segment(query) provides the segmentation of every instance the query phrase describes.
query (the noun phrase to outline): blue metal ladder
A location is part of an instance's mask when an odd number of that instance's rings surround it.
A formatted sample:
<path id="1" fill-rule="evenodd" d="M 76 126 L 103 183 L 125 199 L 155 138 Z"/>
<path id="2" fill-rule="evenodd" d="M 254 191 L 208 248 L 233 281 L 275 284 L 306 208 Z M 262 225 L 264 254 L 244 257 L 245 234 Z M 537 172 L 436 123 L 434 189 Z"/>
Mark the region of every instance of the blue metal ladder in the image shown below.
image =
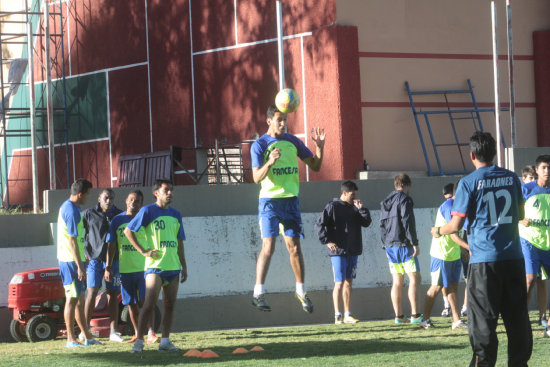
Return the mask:
<path id="1" fill-rule="evenodd" d="M 412 91 L 408 80 L 405 83 L 415 121 L 429 176 L 464 174 L 470 172 L 466 167 L 461 148 L 463 146 L 468 146 L 468 142 L 460 142 L 456 128 L 457 121 L 462 120 L 472 120 L 474 131 L 484 131 L 483 125 L 481 117 L 481 113 L 491 112 L 494 114 L 495 108 L 479 108 L 476 101 L 471 80 L 467 79 L 468 89 L 421 91 Z M 451 129 L 453 134 L 454 142 L 450 143 L 436 143 L 430 121 L 430 115 L 440 115 L 442 114 L 448 115 Z M 438 147 L 456 147 L 462 163 L 463 171 L 444 171 L 439 155 Z M 412 97 L 421 95 L 425 96 L 429 95 L 440 96 L 444 96 L 446 109 L 438 109 L 434 107 L 429 110 L 418 110 Z M 419 120 L 419 115 L 424 117 L 429 136 L 436 160 L 438 169 L 438 172 L 432 171 Z M 456 95 L 458 94 L 469 94 L 471 98 L 472 108 L 452 109 L 447 95 Z M 507 147 L 501 130 L 503 146 Z M 507 111 L 509 108 L 501 108 L 501 111 Z"/>

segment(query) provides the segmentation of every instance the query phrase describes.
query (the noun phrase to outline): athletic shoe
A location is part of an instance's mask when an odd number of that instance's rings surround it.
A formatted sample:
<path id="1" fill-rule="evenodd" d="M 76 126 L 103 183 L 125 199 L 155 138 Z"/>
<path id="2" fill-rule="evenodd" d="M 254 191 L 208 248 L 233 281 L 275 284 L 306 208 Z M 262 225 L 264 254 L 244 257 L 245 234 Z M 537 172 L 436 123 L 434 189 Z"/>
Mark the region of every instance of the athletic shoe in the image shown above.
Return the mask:
<path id="1" fill-rule="evenodd" d="M 338 325 L 342 324 L 343 322 L 343 316 L 341 315 L 337 316 L 335 316 L 335 324 Z"/>
<path id="2" fill-rule="evenodd" d="M 160 343 L 160 338 L 154 333 L 150 333 L 152 334 L 148 334 L 147 339 L 147 343 L 149 344 Z"/>
<path id="3" fill-rule="evenodd" d="M 142 353 L 143 351 L 144 345 L 144 341 L 141 339 L 137 339 L 134 343 L 131 353 Z"/>
<path id="4" fill-rule="evenodd" d="M 252 300 L 252 305 L 259 309 L 259 310 L 269 312 L 271 311 L 271 308 L 265 299 L 265 295 L 263 294 L 259 294 L 258 296 L 254 296 Z"/>
<path id="5" fill-rule="evenodd" d="M 428 329 L 433 328 L 435 327 L 432 322 L 431 319 L 426 319 L 428 320 L 423 320 L 419 323 L 419 327 L 424 329 Z"/>
<path id="6" fill-rule="evenodd" d="M 457 321 L 452 323 L 452 330 L 459 329 L 468 329 L 468 328 L 467 324 L 462 321 L 463 320 L 459 320 Z"/>
<path id="7" fill-rule="evenodd" d="M 344 323 L 347 324 L 352 324 L 359 323 L 359 320 L 355 318 L 350 315 L 351 316 L 345 316 L 343 320 Z"/>
<path id="8" fill-rule="evenodd" d="M 462 306 L 461 312 L 462 313 L 460 313 L 462 317 L 467 317 L 467 308 L 463 307 Z"/>
<path id="9" fill-rule="evenodd" d="M 313 311 L 313 305 L 307 294 L 304 294 L 302 298 L 296 291 L 295 295 L 296 297 L 300 302 L 304 311 L 308 313 L 312 313 Z"/>
<path id="10" fill-rule="evenodd" d="M 66 344 L 66 348 L 68 348 L 83 347 L 85 346 L 75 341 L 71 341 L 73 342 L 67 342 Z"/>
<path id="11" fill-rule="evenodd" d="M 394 322 L 396 323 L 394 324 L 404 324 L 409 323 L 409 320 L 407 318 L 401 317 L 396 317 Z"/>
<path id="12" fill-rule="evenodd" d="M 124 340 L 121 335 L 120 333 L 116 332 L 111 332 L 109 338 L 110 341 L 119 342 L 123 342 Z"/>
<path id="13" fill-rule="evenodd" d="M 86 340 L 84 345 L 86 346 L 95 345 L 102 345 L 102 343 L 97 340 L 93 339 L 88 339 Z"/>
<path id="14" fill-rule="evenodd" d="M 450 305 L 449 307 L 445 307 L 442 311 L 441 316 L 444 317 L 449 317 L 451 313 L 451 310 Z"/>
<path id="15" fill-rule="evenodd" d="M 163 352 L 166 351 L 179 351 L 180 349 L 173 345 L 171 341 L 166 341 L 168 342 L 162 343 L 160 344 L 158 350 L 159 351 Z"/>
<path id="16" fill-rule="evenodd" d="M 131 339 L 124 341 L 124 343 L 134 343 L 137 339 L 137 335 L 133 335 Z"/>
<path id="17" fill-rule="evenodd" d="M 542 326 L 546 328 L 548 327 L 548 321 L 546 317 L 542 317 L 540 318 L 539 319 L 538 323 L 541 327 Z"/>
<path id="18" fill-rule="evenodd" d="M 410 323 L 413 324 L 420 324 L 423 318 L 423 314 L 419 314 L 418 318 L 412 315 L 411 315 L 410 319 Z"/>

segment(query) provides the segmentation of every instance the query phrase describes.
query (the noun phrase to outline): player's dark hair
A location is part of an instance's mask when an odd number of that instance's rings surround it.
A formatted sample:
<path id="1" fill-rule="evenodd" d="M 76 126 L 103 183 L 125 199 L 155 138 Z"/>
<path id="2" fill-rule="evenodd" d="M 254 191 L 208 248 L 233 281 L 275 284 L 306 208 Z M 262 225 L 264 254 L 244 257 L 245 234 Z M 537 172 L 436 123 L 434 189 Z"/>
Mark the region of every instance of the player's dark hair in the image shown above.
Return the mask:
<path id="1" fill-rule="evenodd" d="M 129 195 L 132 194 L 134 194 L 142 199 L 142 201 L 144 200 L 144 196 L 142 191 L 138 189 L 136 190 L 134 190 L 129 193 Z"/>
<path id="2" fill-rule="evenodd" d="M 496 154 L 496 143 L 494 139 L 490 133 L 477 131 L 471 137 L 469 142 L 469 146 L 471 151 L 474 155 L 478 161 L 485 163 L 489 163 L 493 161 L 493 159 Z"/>
<path id="3" fill-rule="evenodd" d="M 92 183 L 86 179 L 80 178 L 76 180 L 75 180 L 71 186 L 70 193 L 72 195 L 76 195 L 80 193 L 85 194 L 92 188 Z"/>
<path id="4" fill-rule="evenodd" d="M 395 175 L 394 182 L 394 186 L 396 189 L 403 188 L 409 186 L 411 186 L 411 180 L 409 176 L 407 174 L 403 173 L 396 176 Z"/>
<path id="5" fill-rule="evenodd" d="M 550 155 L 539 155 L 536 160 L 535 162 L 535 166 L 538 167 L 541 163 L 545 163 L 550 164 Z"/>
<path id="6" fill-rule="evenodd" d="M 531 165 L 526 165 L 522 170 L 522 177 L 524 178 L 530 175 L 534 177 L 538 176 L 536 174 L 535 167 Z M 546 156 L 549 157 L 550 160 L 550 156 Z"/>
<path id="7" fill-rule="evenodd" d="M 349 180 L 344 182 L 341 185 L 341 190 L 342 194 L 344 192 L 358 191 L 358 188 L 356 184 L 352 181 Z"/>
<path id="8" fill-rule="evenodd" d="M 268 107 L 267 112 L 266 114 L 268 119 L 271 119 L 277 112 L 281 113 L 281 111 L 276 107 L 277 106 L 273 104 Z"/>
<path id="9" fill-rule="evenodd" d="M 113 189 L 109 188 L 106 188 L 102 189 L 99 196 L 100 196 L 105 192 L 106 192 L 110 195 L 114 197 L 115 196 L 114 191 Z"/>
<path id="10" fill-rule="evenodd" d="M 171 180 L 164 178 L 160 178 L 155 180 L 152 186 L 152 191 L 153 193 L 161 188 L 163 184 L 173 186 L 173 184 Z"/>
<path id="11" fill-rule="evenodd" d="M 443 195 L 453 194 L 453 190 L 455 185 L 452 183 L 448 183 L 443 187 L 442 192 Z"/>

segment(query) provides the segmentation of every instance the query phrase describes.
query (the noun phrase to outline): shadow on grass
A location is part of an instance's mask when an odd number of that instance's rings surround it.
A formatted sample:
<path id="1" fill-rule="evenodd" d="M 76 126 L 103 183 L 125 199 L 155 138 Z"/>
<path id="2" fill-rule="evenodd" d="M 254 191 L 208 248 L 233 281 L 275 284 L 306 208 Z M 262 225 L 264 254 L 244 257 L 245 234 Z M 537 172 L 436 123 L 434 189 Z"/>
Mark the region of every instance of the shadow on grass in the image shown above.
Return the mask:
<path id="1" fill-rule="evenodd" d="M 117 361 L 117 366 L 130 365 L 142 365 L 159 366 L 174 363 L 190 363 L 194 362 L 207 363 L 216 363 L 246 361 L 254 360 L 260 362 L 262 361 L 318 357 L 354 356 L 374 354 L 390 354 L 396 351 L 405 352 L 432 352 L 457 348 L 451 345 L 443 345 L 437 341 L 428 341 L 424 340 L 420 342 L 413 340 L 406 341 L 386 339 L 361 339 L 363 340 L 328 341 L 324 342 L 316 341 L 287 342 L 281 343 L 261 343 L 265 351 L 233 355 L 234 347 L 211 345 L 207 347 L 215 352 L 221 357 L 212 359 L 188 358 L 182 356 L 185 351 L 159 353 L 154 349 L 145 349 L 141 356 L 126 352 L 98 351 L 94 353 L 86 351 L 85 353 L 77 352 L 80 361 L 90 360 L 90 364 L 101 364 L 101 362 Z"/>

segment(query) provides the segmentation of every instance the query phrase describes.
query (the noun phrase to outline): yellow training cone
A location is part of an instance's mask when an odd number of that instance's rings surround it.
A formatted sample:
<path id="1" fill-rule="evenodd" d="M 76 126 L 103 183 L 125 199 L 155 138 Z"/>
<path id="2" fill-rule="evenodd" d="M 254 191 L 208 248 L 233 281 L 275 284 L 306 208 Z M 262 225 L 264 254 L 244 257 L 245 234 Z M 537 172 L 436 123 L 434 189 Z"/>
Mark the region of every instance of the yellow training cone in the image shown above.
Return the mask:
<path id="1" fill-rule="evenodd" d="M 240 347 L 238 348 L 237 348 L 231 353 L 234 354 L 241 354 L 248 353 L 248 350 L 246 348 Z"/>
<path id="2" fill-rule="evenodd" d="M 254 346 L 254 347 L 249 350 L 252 351 L 265 351 L 263 350 L 265 349 L 260 346 Z"/>

